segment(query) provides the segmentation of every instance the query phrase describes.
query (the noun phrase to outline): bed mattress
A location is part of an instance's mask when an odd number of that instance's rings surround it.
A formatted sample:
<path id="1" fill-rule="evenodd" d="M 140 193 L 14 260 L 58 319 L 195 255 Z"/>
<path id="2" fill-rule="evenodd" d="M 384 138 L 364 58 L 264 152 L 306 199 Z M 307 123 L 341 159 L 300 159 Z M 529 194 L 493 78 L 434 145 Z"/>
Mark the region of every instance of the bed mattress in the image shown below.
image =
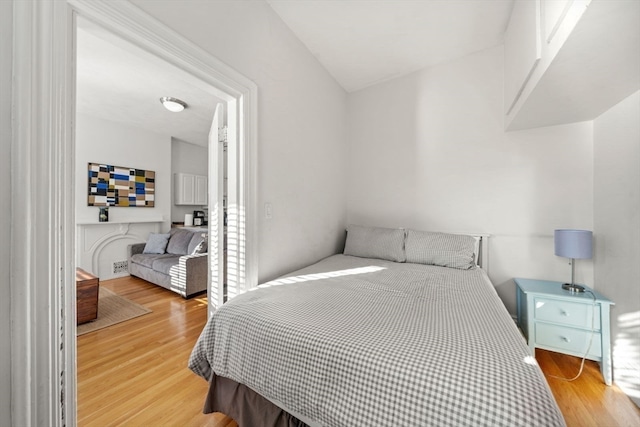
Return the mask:
<path id="1" fill-rule="evenodd" d="M 194 372 L 209 381 L 213 373 L 245 385 L 259 394 L 322 426 L 565 426 L 564 421 L 541 371 L 530 354 L 525 342 L 483 270 L 476 268 L 465 270 L 409 263 L 400 263 L 341 255 L 336 255 L 285 277 L 262 285 L 229 301 L 216 311 L 205 327 L 193 351 L 189 365 Z"/>

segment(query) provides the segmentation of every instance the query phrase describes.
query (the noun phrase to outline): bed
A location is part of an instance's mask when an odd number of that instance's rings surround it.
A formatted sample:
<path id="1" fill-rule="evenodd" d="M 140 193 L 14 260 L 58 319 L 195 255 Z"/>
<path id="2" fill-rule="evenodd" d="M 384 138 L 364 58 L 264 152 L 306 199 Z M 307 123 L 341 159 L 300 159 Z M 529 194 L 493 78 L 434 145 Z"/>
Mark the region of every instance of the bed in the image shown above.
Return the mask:
<path id="1" fill-rule="evenodd" d="M 241 427 L 268 425 L 299 426 L 565 426 L 564 421 L 547 384 L 518 329 L 499 298 L 485 271 L 477 266 L 479 243 L 475 237 L 410 230 L 349 226 L 344 253 L 330 257 L 308 267 L 262 285 L 222 305 L 209 320 L 193 350 L 188 367 L 211 383 L 204 412 L 222 411 L 237 420 Z"/>

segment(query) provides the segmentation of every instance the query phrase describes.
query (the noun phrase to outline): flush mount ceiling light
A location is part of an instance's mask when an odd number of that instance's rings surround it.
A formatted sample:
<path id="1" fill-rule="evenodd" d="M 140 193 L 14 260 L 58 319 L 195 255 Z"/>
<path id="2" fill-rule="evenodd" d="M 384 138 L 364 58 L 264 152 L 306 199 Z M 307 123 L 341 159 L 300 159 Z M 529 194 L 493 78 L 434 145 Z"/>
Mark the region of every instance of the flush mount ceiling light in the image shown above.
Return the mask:
<path id="1" fill-rule="evenodd" d="M 180 112 L 184 110 L 187 106 L 185 102 L 176 98 L 170 97 L 160 97 L 160 101 L 166 109 L 172 112 Z"/>

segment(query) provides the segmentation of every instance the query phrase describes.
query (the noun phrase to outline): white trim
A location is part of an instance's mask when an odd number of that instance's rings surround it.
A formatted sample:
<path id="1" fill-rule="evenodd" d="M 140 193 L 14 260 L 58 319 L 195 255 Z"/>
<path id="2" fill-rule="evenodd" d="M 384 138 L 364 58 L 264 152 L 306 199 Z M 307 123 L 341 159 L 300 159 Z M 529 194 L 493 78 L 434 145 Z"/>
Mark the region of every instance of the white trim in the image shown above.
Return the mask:
<path id="1" fill-rule="evenodd" d="M 127 2 L 122 0 L 100 1 L 79 0 L 30 2 L 13 0 L 13 135 L 11 149 L 11 164 L 14 171 L 12 183 L 11 272 L 12 424 L 20 425 L 76 426 L 75 308 L 74 263 L 75 232 L 74 201 L 70 196 L 60 197 L 61 190 L 74 188 L 74 77 L 75 67 L 74 50 L 75 12 L 93 21 L 115 34 L 187 72 L 236 99 L 244 115 L 240 130 L 242 173 L 242 206 L 245 213 L 246 286 L 257 286 L 256 172 L 257 162 L 257 86 L 251 81 Z"/>
<path id="2" fill-rule="evenodd" d="M 163 60 L 189 73 L 208 85 L 219 90 L 215 95 L 229 102 L 236 101 L 243 114 L 238 136 L 240 163 L 240 192 L 238 202 L 244 214 L 244 232 L 240 237 L 240 243 L 245 252 L 244 288 L 251 288 L 257 286 L 258 277 L 257 264 L 258 251 L 257 238 L 256 190 L 257 186 L 257 123 L 258 101 L 257 85 L 249 79 L 212 55 L 148 15 L 127 1 L 119 0 L 104 1 L 88 0 L 66 0 L 82 17 L 87 18 L 105 28 L 110 32 L 132 43 Z"/>
<path id="3" fill-rule="evenodd" d="M 11 270 L 12 425 L 74 425 L 75 419 L 75 390 L 75 335 L 66 333 L 75 327 L 75 292 L 67 292 L 67 283 L 73 283 L 74 207 L 72 198 L 60 197 L 61 190 L 74 188 L 73 174 L 74 160 L 72 134 L 73 101 L 72 72 L 72 17 L 65 2 L 27 2 L 14 0 L 13 31 L 14 38 L 13 59 L 13 132 L 11 146 L 12 181 Z M 63 308 L 73 302 L 73 310 L 65 312 Z"/>
<path id="4" fill-rule="evenodd" d="M 534 25 L 535 31 L 535 56 L 528 59 L 530 60 L 528 72 L 521 84 L 506 114 L 508 116 L 521 98 L 523 93 L 533 74 L 539 64 L 542 57 L 542 33 L 541 24 L 542 20 L 541 15 L 541 4 L 540 0 L 535 0 L 535 21 Z"/>
<path id="5" fill-rule="evenodd" d="M 95 221 L 80 221 L 76 222 L 76 225 L 81 226 L 104 226 L 116 224 L 130 225 L 131 224 L 139 224 L 150 223 L 148 224 L 157 223 L 164 223 L 164 220 L 160 218 L 156 219 L 139 219 L 112 221 L 103 222 Z"/>
<path id="6" fill-rule="evenodd" d="M 556 34 L 558 30 L 562 24 L 569 11 L 573 5 L 573 0 L 566 0 L 565 6 L 558 17 L 557 17 L 556 21 L 549 31 L 550 24 L 546 22 L 546 18 L 549 16 L 545 14 L 545 30 L 547 31 L 546 38 L 546 43 L 551 43 Z"/>
<path id="7" fill-rule="evenodd" d="M 223 123 L 222 118 L 224 108 L 222 104 L 218 103 L 215 108 L 208 137 L 208 173 L 210 178 L 208 205 L 209 218 L 208 235 L 209 241 L 208 245 L 209 260 L 207 293 L 208 297 L 208 319 L 212 316 L 214 311 L 223 304 L 224 286 L 224 274 L 227 267 L 224 262 L 224 209 L 223 205 L 224 193 L 224 143 L 220 141 L 219 135 L 220 127 Z"/>

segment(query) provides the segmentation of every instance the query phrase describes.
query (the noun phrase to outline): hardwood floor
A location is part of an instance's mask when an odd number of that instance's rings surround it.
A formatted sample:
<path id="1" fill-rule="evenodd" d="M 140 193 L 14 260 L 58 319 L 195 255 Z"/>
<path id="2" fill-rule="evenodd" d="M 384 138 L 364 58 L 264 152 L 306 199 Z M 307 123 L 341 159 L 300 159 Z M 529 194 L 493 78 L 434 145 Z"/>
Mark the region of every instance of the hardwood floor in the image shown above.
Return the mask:
<path id="1" fill-rule="evenodd" d="M 206 296 L 185 300 L 176 294 L 136 278 L 128 277 L 101 282 L 100 285 L 153 310 L 149 314 L 78 337 L 78 426 L 185 426 L 238 427 L 234 420 L 222 414 L 205 415 L 201 413 L 208 383 L 188 370 L 187 364 L 190 353 L 206 321 Z"/>
<path id="2" fill-rule="evenodd" d="M 564 416 L 568 427 L 591 427 L 640 426 L 640 410 L 616 385 L 606 386 L 603 380 L 598 363 L 586 359 L 584 370 L 579 378 L 570 382 L 552 377 L 572 378 L 579 372 L 581 359 L 553 352 L 536 349 L 536 359 L 542 369 L 559 406 Z"/>
<path id="3" fill-rule="evenodd" d="M 82 427 L 99 426 L 177 426 L 238 427 L 234 420 L 222 414 L 203 415 L 201 411 L 208 384 L 189 371 L 186 365 L 192 348 L 206 320 L 206 297 L 185 300 L 173 293 L 139 279 L 128 277 L 101 282 L 100 285 L 151 309 L 152 313 L 78 337 L 78 425 Z M 604 384 L 597 363 L 587 361 L 582 377 L 573 382 L 567 382 L 549 377 L 548 374 L 572 378 L 579 369 L 580 359 L 556 353 L 538 350 L 536 356 L 569 427 L 589 427 L 640 426 L 640 410 L 616 386 L 608 387 Z"/>

